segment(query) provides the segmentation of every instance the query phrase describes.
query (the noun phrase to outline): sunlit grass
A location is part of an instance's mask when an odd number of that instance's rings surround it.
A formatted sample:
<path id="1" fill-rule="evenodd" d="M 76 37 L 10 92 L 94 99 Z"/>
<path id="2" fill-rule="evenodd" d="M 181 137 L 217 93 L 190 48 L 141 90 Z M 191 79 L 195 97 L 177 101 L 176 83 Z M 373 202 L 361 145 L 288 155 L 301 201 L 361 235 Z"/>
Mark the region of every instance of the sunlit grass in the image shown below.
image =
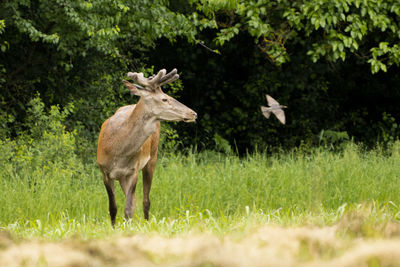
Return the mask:
<path id="1" fill-rule="evenodd" d="M 148 222 L 143 219 L 141 204 L 141 181 L 137 189 L 137 209 L 133 221 L 126 222 L 123 218 L 124 198 L 121 191 L 117 186 L 118 214 L 116 228 L 112 228 L 109 221 L 107 196 L 96 164 L 88 165 L 74 164 L 81 168 L 72 170 L 70 165 L 55 161 L 45 169 L 32 171 L 34 168 L 24 169 L 18 168 L 11 164 L 1 170 L 0 191 L 0 227 L 20 237 L 41 237 L 55 239 L 77 236 L 84 238 L 101 238 L 105 236 L 141 233 L 155 233 L 169 236 L 182 233 L 208 231 L 218 235 L 234 232 L 240 233 L 262 224 L 293 225 L 312 225 L 323 226 L 338 223 L 344 215 L 357 211 L 364 210 L 363 220 L 369 225 L 366 229 L 376 229 L 375 225 L 400 220 L 400 143 L 395 143 L 388 149 L 376 149 L 372 151 L 364 151 L 358 146 L 350 144 L 341 152 L 333 152 L 321 149 L 305 152 L 295 151 L 278 155 L 255 154 L 244 158 L 214 154 L 194 154 L 163 157 L 158 162 L 151 193 L 151 218 Z"/>

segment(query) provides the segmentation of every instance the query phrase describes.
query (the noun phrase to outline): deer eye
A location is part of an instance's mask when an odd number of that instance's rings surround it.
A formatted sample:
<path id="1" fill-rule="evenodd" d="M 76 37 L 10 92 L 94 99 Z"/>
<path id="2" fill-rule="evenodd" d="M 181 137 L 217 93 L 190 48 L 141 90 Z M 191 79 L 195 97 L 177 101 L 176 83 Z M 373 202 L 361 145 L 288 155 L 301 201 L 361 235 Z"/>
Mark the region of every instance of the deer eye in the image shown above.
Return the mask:
<path id="1" fill-rule="evenodd" d="M 167 102 L 168 100 L 165 98 L 162 99 L 163 102 Z"/>

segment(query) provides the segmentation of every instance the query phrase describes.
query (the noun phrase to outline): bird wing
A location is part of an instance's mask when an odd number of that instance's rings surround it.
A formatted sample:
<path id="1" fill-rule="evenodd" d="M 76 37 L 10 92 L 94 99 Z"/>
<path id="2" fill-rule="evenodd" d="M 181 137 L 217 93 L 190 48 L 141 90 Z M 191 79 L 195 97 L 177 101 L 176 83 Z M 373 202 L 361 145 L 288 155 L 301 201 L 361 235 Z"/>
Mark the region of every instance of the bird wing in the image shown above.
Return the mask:
<path id="1" fill-rule="evenodd" d="M 285 124 L 285 115 L 283 110 L 281 109 L 272 109 L 272 111 L 274 114 L 282 124 Z"/>
<path id="2" fill-rule="evenodd" d="M 279 103 L 273 98 L 269 95 L 267 93 L 266 98 L 269 105 L 270 106 L 275 105 L 279 105 Z"/>
<path id="3" fill-rule="evenodd" d="M 269 119 L 271 112 L 271 108 L 268 108 L 264 106 L 261 106 L 261 110 L 263 115 L 268 119 Z"/>

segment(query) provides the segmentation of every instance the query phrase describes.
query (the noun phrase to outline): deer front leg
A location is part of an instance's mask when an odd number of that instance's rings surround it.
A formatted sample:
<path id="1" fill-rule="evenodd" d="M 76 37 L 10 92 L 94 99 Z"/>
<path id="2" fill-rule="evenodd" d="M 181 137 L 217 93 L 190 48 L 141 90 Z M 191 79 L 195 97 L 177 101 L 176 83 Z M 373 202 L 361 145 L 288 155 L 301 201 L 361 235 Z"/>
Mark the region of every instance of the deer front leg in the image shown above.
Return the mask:
<path id="1" fill-rule="evenodd" d="M 131 219 L 135 208 L 136 202 L 135 192 L 137 181 L 137 177 L 138 175 L 136 171 L 132 176 L 125 180 L 120 182 L 122 189 L 126 197 L 126 202 L 124 212 L 126 220 L 127 220 Z"/>
<path id="2" fill-rule="evenodd" d="M 112 226 L 114 227 L 115 223 L 115 220 L 117 212 L 117 207 L 115 197 L 114 182 L 113 180 L 108 178 L 108 177 L 104 172 L 103 175 L 103 181 L 108 195 L 109 203 L 109 212 Z"/>

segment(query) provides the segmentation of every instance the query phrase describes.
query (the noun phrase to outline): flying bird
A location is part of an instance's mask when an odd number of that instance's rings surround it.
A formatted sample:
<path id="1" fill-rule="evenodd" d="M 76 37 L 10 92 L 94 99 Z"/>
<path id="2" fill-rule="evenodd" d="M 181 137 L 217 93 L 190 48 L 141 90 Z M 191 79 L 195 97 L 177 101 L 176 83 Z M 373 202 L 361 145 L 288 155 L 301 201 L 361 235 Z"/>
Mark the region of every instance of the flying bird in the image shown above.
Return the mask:
<path id="1" fill-rule="evenodd" d="M 285 124 L 285 115 L 283 109 L 283 108 L 287 108 L 287 106 L 281 105 L 274 99 L 269 95 L 267 93 L 266 97 L 269 107 L 267 107 L 261 106 L 261 110 L 264 116 L 268 119 L 269 119 L 271 113 L 273 113 L 282 124 Z"/>

